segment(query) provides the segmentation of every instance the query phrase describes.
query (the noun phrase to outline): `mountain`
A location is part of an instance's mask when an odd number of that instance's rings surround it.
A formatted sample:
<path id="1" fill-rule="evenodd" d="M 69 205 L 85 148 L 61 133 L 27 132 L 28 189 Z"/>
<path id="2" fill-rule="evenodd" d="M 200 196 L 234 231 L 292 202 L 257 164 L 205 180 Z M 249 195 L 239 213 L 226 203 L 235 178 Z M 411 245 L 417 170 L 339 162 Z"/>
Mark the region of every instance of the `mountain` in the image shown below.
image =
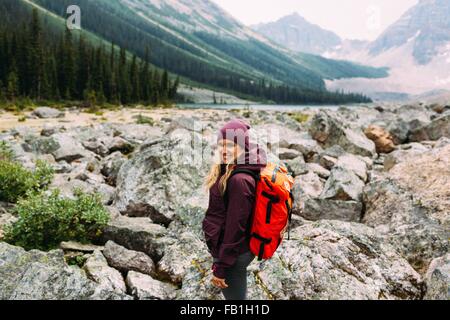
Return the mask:
<path id="1" fill-rule="evenodd" d="M 442 48 L 450 43 L 450 0 L 421 0 L 418 4 L 410 9 L 395 23 L 388 28 L 377 40 L 370 44 L 369 49 L 370 54 L 374 56 L 378 55 L 390 49 L 406 45 L 409 42 L 413 42 L 413 57 L 418 64 L 425 65 L 432 61 L 440 52 Z"/>
<path id="2" fill-rule="evenodd" d="M 381 93 L 387 93 L 399 96 L 415 96 L 431 91 L 443 89 L 444 90 L 450 88 L 450 18 L 450 0 L 421 0 L 418 4 L 412 7 L 403 14 L 400 19 L 390 26 L 374 41 L 359 47 L 344 45 L 326 53 L 324 57 L 338 59 L 347 59 L 375 67 L 387 67 L 391 70 L 389 77 L 385 79 L 347 79 L 327 82 L 327 88 L 334 90 L 354 91 L 363 92 L 372 97 Z"/>
<path id="3" fill-rule="evenodd" d="M 142 58 L 149 47 L 151 63 L 182 77 L 182 82 L 206 87 L 211 89 L 251 96 L 260 96 L 264 90 L 263 83 L 267 86 L 272 83 L 274 91 L 287 90 L 280 87 L 287 86 L 298 91 L 295 95 L 301 95 L 301 91 L 313 91 L 320 95 L 326 95 L 324 79 L 333 79 L 345 77 L 373 77 L 386 76 L 385 71 L 377 68 L 367 68 L 363 74 L 360 68 L 349 65 L 342 71 L 341 63 L 333 60 L 321 60 L 323 72 L 317 74 L 314 59 L 299 59 L 294 53 L 277 45 L 249 28 L 244 26 L 212 2 L 207 0 L 64 0 L 57 1 L 48 0 L 19 0 L 37 5 L 61 17 L 66 17 L 66 8 L 70 5 L 79 5 L 82 13 L 82 27 L 104 40 L 114 42 Z"/>
<path id="4" fill-rule="evenodd" d="M 321 27 L 311 23 L 297 13 L 293 13 L 293 14 L 283 17 L 274 22 L 260 24 L 252 26 L 253 29 L 279 44 L 288 48 L 294 51 L 317 54 L 321 55 L 325 52 L 333 49 L 342 44 L 342 39 L 337 35 L 330 31 L 322 29 Z"/>

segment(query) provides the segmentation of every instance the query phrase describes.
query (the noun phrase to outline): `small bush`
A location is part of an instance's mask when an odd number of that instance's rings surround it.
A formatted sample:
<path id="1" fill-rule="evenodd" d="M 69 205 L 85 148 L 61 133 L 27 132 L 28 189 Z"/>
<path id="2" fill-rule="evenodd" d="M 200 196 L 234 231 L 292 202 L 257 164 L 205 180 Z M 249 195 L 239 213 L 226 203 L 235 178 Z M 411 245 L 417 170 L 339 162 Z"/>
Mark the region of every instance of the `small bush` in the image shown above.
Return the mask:
<path id="1" fill-rule="evenodd" d="M 86 194 L 78 189 L 74 191 L 76 199 L 61 198 L 59 190 L 53 190 L 49 196 L 44 193 L 38 193 L 30 195 L 27 199 L 23 199 L 19 201 L 15 209 L 18 219 L 15 223 L 7 226 L 5 232 L 4 241 L 14 245 L 20 246 L 28 250 L 32 249 L 49 250 L 57 248 L 61 241 L 76 241 L 85 243 L 93 240 L 101 234 L 101 230 L 109 222 L 109 216 L 108 212 L 101 203 L 101 199 L 99 194 Z"/>
<path id="2" fill-rule="evenodd" d="M 4 141 L 0 141 L 0 160 L 12 161 L 14 157 L 14 154 L 9 144 Z"/>
<path id="3" fill-rule="evenodd" d="M 0 160 L 0 201 L 15 203 L 21 198 L 24 197 L 29 193 L 38 192 L 46 189 L 53 179 L 54 173 L 52 168 L 42 160 L 38 160 L 36 163 L 36 169 L 32 171 L 25 168 L 19 163 L 9 160 L 11 159 Z"/>
<path id="4" fill-rule="evenodd" d="M 300 123 L 304 123 L 308 121 L 309 119 L 309 115 L 297 112 L 298 113 L 293 113 L 289 114 L 291 118 Z"/>
<path id="5" fill-rule="evenodd" d="M 154 124 L 154 122 L 153 118 L 148 117 L 144 116 L 141 114 L 140 113 L 137 117 L 136 123 L 139 124 L 147 124 L 151 126 L 155 125 Z"/>

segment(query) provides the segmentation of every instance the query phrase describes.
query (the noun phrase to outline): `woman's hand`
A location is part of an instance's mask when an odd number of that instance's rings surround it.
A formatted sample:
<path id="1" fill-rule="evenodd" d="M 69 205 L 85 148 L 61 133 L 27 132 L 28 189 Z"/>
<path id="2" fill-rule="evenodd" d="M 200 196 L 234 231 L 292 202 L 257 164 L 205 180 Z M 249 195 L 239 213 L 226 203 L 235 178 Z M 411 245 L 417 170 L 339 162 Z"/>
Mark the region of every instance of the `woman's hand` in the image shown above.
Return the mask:
<path id="1" fill-rule="evenodd" d="M 213 285 L 221 289 L 229 288 L 225 281 L 225 279 L 221 279 L 214 276 L 213 277 L 211 281 Z"/>

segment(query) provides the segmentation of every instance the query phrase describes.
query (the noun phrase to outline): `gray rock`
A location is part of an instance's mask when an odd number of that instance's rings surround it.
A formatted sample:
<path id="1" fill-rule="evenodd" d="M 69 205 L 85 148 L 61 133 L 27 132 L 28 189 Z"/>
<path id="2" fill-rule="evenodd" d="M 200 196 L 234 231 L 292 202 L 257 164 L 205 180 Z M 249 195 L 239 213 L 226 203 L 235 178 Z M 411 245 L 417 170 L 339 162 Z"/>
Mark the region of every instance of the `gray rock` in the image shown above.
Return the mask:
<path id="1" fill-rule="evenodd" d="M 200 238 L 191 232 L 183 230 L 179 230 L 175 236 L 177 237 L 177 241 L 166 248 L 165 253 L 161 260 L 157 264 L 158 273 L 161 278 L 169 281 L 177 285 L 181 285 L 188 269 L 189 269 L 194 261 L 200 257 L 209 257 L 208 250 L 204 242 L 201 241 Z"/>
<path id="2" fill-rule="evenodd" d="M 111 240 L 120 245 L 128 249 L 143 252 L 150 256 L 154 260 L 158 261 L 164 255 L 164 246 L 166 242 L 165 236 L 167 235 L 167 230 L 163 227 L 152 222 L 149 218 L 133 218 L 124 216 L 120 216 L 113 220 L 104 228 L 102 237 L 106 241 Z"/>
<path id="3" fill-rule="evenodd" d="M 304 158 L 307 160 L 311 159 L 314 155 L 322 151 L 322 149 L 318 143 L 306 132 L 300 132 L 289 128 L 283 124 L 273 124 L 270 120 L 263 124 L 254 127 L 255 132 L 259 132 L 263 136 L 262 141 L 267 141 L 268 146 L 275 149 L 280 148 L 290 149 L 298 151 L 303 154 Z"/>
<path id="4" fill-rule="evenodd" d="M 75 139 L 71 136 L 65 133 L 59 133 L 52 136 L 53 140 L 54 138 L 60 147 L 50 153 L 55 157 L 56 161 L 64 160 L 70 163 L 74 161 L 87 156 L 88 155 L 87 150 L 84 149 L 80 142 Z"/>
<path id="5" fill-rule="evenodd" d="M 328 170 L 330 170 L 336 165 L 338 160 L 335 158 L 326 155 L 319 157 L 319 163 L 320 165 Z"/>
<path id="6" fill-rule="evenodd" d="M 339 157 L 337 161 L 336 166 L 344 168 L 349 170 L 356 174 L 362 181 L 367 182 L 368 178 L 368 167 L 366 162 L 361 159 L 361 157 L 348 154 L 347 155 L 343 155 Z"/>
<path id="7" fill-rule="evenodd" d="M 208 171 L 208 162 L 194 155 L 200 153 L 207 145 L 207 141 L 197 134 L 185 132 L 175 132 L 171 135 L 158 140 L 151 140 L 144 143 L 138 151 L 134 153 L 132 158 L 121 166 L 117 180 L 116 197 L 114 203 L 122 213 L 131 216 L 148 216 L 156 223 L 167 225 L 174 219 L 175 211 L 183 206 L 199 204 L 206 209 L 207 201 L 207 193 L 203 191 L 203 178 Z M 193 151 L 193 145 L 197 150 Z"/>
<path id="8" fill-rule="evenodd" d="M 108 241 L 105 246 L 105 251 L 104 249 L 103 254 L 107 260 L 109 265 L 118 270 L 122 272 L 134 271 L 145 274 L 153 276 L 155 275 L 155 266 L 153 260 L 149 256 L 144 253 L 131 250 L 129 250 L 117 244 L 112 241 Z"/>
<path id="9" fill-rule="evenodd" d="M 431 263 L 427 272 L 424 276 L 427 289 L 424 299 L 427 300 L 450 300 L 450 254 L 446 254 L 445 256 L 438 258 L 434 259 Z"/>
<path id="10" fill-rule="evenodd" d="M 423 106 L 417 105 L 405 105 L 398 107 L 394 108 L 393 113 L 389 113 L 388 125 L 386 128 L 388 132 L 392 135 L 395 144 L 402 144 L 408 141 L 410 136 L 413 131 L 429 123 L 431 118 L 432 113 Z"/>
<path id="11" fill-rule="evenodd" d="M 302 217 L 308 220 L 314 221 L 321 220 L 336 220 L 354 222 L 358 222 L 361 220 L 362 210 L 363 207 L 361 202 L 355 201 L 346 201 L 323 199 L 307 199 L 304 204 L 304 208 L 302 213 Z"/>
<path id="12" fill-rule="evenodd" d="M 284 161 L 290 174 L 294 177 L 304 174 L 308 173 L 308 169 L 306 166 L 303 156 L 301 156 L 294 159 Z"/>
<path id="13" fill-rule="evenodd" d="M 119 171 L 121 167 L 126 161 L 127 159 L 123 156 L 121 152 L 117 151 L 109 155 L 105 158 L 102 161 L 101 173 L 106 177 L 106 180 L 109 185 L 114 186 L 116 185 L 117 178 Z"/>
<path id="14" fill-rule="evenodd" d="M 403 146 L 404 149 L 400 149 L 393 152 L 389 154 L 385 157 L 384 166 L 385 171 L 389 171 L 396 165 L 408 159 L 409 158 L 413 158 L 426 152 L 430 149 L 420 144 L 416 143 L 413 143 L 406 146 L 408 147 Z"/>
<path id="15" fill-rule="evenodd" d="M 60 174 L 65 173 L 70 173 L 72 169 L 72 166 L 65 161 L 64 160 L 57 163 L 52 164 L 52 167 L 55 172 L 56 173 Z"/>
<path id="16" fill-rule="evenodd" d="M 44 126 L 41 131 L 41 136 L 49 137 L 57 132 L 57 128 L 48 126 Z"/>
<path id="17" fill-rule="evenodd" d="M 289 139 L 289 148 L 301 152 L 306 160 L 312 159 L 314 155 L 315 155 L 322 151 L 322 149 L 320 146 L 311 136 L 303 134 L 304 135 L 299 136 L 297 135 L 292 138 L 294 139 Z"/>
<path id="18" fill-rule="evenodd" d="M 273 259 L 260 263 L 253 261 L 248 270 L 249 284 L 249 299 L 309 300 L 334 299 L 420 299 L 422 294 L 422 285 L 419 274 L 413 270 L 406 260 L 396 253 L 395 249 L 377 235 L 373 229 L 360 224 L 335 221 L 321 221 L 307 224 L 292 230 L 290 241 L 283 241 L 280 248 Z M 188 271 L 178 296 L 181 299 L 223 299 L 219 290 L 212 288 L 211 280 L 210 260 L 196 260 Z"/>
<path id="19" fill-rule="evenodd" d="M 22 147 L 25 151 L 40 155 L 49 154 L 57 151 L 60 147 L 59 143 L 55 139 L 51 137 L 43 137 L 32 135 L 27 135 L 24 140 Z"/>
<path id="20" fill-rule="evenodd" d="M 114 137 L 112 141 L 109 143 L 108 148 L 109 153 L 113 153 L 114 152 L 119 151 L 124 154 L 129 154 L 134 151 L 135 147 L 136 146 L 125 139 L 121 137 Z"/>
<path id="21" fill-rule="evenodd" d="M 127 285 L 133 296 L 140 300 L 171 300 L 175 299 L 176 295 L 176 288 L 173 286 L 154 279 L 148 275 L 147 275 L 132 271 L 131 270 L 128 274 L 126 281 Z"/>
<path id="22" fill-rule="evenodd" d="M 298 151 L 293 149 L 280 148 L 278 151 L 278 156 L 280 160 L 290 160 L 295 159 L 301 156 L 303 157 L 301 152 Z"/>
<path id="23" fill-rule="evenodd" d="M 306 167 L 308 170 L 308 172 L 311 172 L 316 174 L 320 177 L 326 179 L 328 179 L 330 176 L 331 172 L 325 168 L 320 165 L 316 163 L 308 163 L 307 162 Z"/>
<path id="24" fill-rule="evenodd" d="M 56 109 L 47 107 L 37 107 L 31 114 L 40 118 L 46 119 L 53 118 L 61 118 L 65 116 L 64 112 L 62 112 Z"/>
<path id="25" fill-rule="evenodd" d="M 100 250 L 96 250 L 90 258 L 88 259 L 83 267 L 89 277 L 94 281 L 99 284 L 102 288 L 119 293 L 126 293 L 126 288 L 125 283 L 120 272 L 113 268 L 109 267 L 107 261 L 103 255 Z"/>
<path id="26" fill-rule="evenodd" d="M 105 144 L 104 140 L 94 137 L 89 140 L 82 143 L 84 148 L 97 154 L 103 157 L 107 156 L 109 154 L 109 150 Z"/>
<path id="27" fill-rule="evenodd" d="M 414 141 L 418 142 L 426 140 L 437 140 L 443 137 L 450 138 L 450 114 L 444 115 L 434 120 L 430 123 L 420 127 L 410 133 L 410 141 Z"/>
<path id="28" fill-rule="evenodd" d="M 376 154 L 375 145 L 372 141 L 368 139 L 360 129 L 351 128 L 334 117 L 327 111 L 321 111 L 315 115 L 311 121 L 309 132 L 313 138 L 327 148 L 336 145 L 340 145 L 345 151 L 354 154 L 371 157 Z"/>
<path id="29" fill-rule="evenodd" d="M 318 198 L 323 191 L 324 183 L 322 179 L 316 174 L 312 172 L 307 173 L 309 174 L 302 175 L 295 178 L 294 182 L 293 191 L 294 199 L 304 199 L 309 197 L 312 198 Z"/>
<path id="30" fill-rule="evenodd" d="M 347 201 L 351 200 L 356 201 L 360 201 L 362 193 L 364 186 L 364 182 L 352 171 L 340 166 L 335 166 L 331 172 L 331 176 L 327 181 L 321 196 L 322 199 L 327 199 Z"/>
<path id="31" fill-rule="evenodd" d="M 196 132 L 201 132 L 204 128 L 205 124 L 202 122 L 200 118 L 193 116 L 195 117 L 178 116 L 180 117 L 175 117 L 171 122 L 169 128 L 168 133 L 172 132 L 175 130 L 179 129 L 183 129 Z"/>
<path id="32" fill-rule="evenodd" d="M 432 259 L 439 257 L 447 253 L 449 249 L 449 245 L 448 241 L 449 235 L 448 230 L 432 217 L 432 211 L 428 208 L 423 206 L 420 201 L 414 200 L 414 195 L 400 187 L 395 181 L 389 180 L 384 180 L 380 181 L 375 181 L 369 184 L 364 188 L 363 201 L 365 205 L 365 214 L 362 221 L 366 224 L 375 228 L 380 235 L 386 237 L 391 244 L 403 255 L 416 270 L 424 272 Z"/>
<path id="33" fill-rule="evenodd" d="M 45 252 L 34 250 L 27 252 L 23 248 L 16 247 L 0 242 L 0 299 L 5 300 L 58 300 L 115 299 L 129 299 L 129 296 L 122 293 L 120 294 L 101 288 L 94 282 L 88 279 L 83 271 L 77 267 L 68 267 L 64 260 L 63 252 L 60 250 Z"/>
<path id="34" fill-rule="evenodd" d="M 69 241 L 65 242 L 61 242 L 60 245 L 60 249 L 67 251 L 74 251 L 92 253 L 97 250 L 99 251 L 103 251 L 104 247 L 91 244 L 85 244 L 72 241 Z"/>

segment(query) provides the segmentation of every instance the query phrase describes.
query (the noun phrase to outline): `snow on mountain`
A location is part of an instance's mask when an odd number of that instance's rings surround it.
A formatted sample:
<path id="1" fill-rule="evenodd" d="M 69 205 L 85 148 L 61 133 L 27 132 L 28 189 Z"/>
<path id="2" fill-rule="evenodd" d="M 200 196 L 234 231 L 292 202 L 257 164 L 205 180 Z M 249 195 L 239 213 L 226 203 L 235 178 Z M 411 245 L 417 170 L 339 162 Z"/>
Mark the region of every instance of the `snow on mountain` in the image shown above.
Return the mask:
<path id="1" fill-rule="evenodd" d="M 387 29 L 378 39 L 359 48 L 354 48 L 350 46 L 342 47 L 337 50 L 329 51 L 324 55 L 328 58 L 347 59 L 377 67 L 390 67 L 390 77 L 382 80 L 376 79 L 355 79 L 328 81 L 327 88 L 360 91 L 370 95 L 375 92 L 406 93 L 412 95 L 417 95 L 431 90 L 446 89 L 450 87 L 450 0 L 422 0 L 415 6 L 411 8 L 396 22 Z"/>
<path id="2" fill-rule="evenodd" d="M 252 26 L 253 29 L 279 44 L 297 52 L 303 52 L 317 54 L 322 54 L 328 50 L 332 50 L 341 45 L 342 41 L 340 37 L 331 31 L 325 30 L 318 26 L 309 22 L 297 13 L 293 13 L 274 22 L 260 24 Z"/>

